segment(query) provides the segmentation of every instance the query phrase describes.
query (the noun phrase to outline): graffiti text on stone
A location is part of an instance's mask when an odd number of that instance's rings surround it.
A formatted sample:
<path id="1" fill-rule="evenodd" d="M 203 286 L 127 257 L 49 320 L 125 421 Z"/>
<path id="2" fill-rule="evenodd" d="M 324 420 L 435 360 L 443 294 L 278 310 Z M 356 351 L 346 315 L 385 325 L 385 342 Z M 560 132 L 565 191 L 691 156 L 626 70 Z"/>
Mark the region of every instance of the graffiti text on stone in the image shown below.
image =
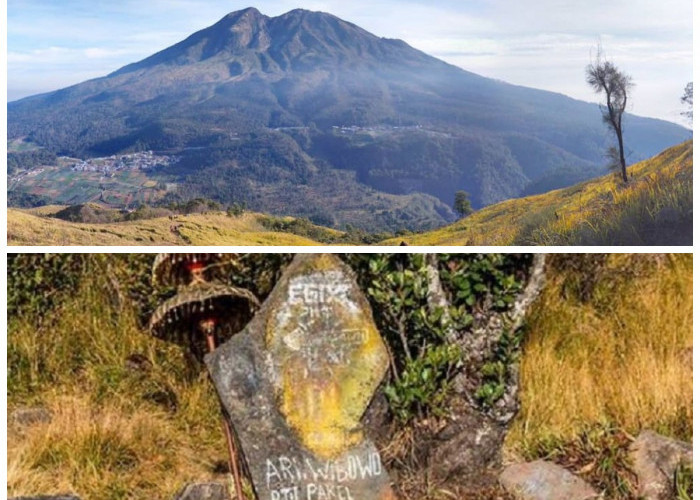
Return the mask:
<path id="1" fill-rule="evenodd" d="M 300 459 L 281 456 L 274 459 L 267 459 L 266 466 L 266 478 L 267 486 L 271 493 L 270 500 L 353 500 L 352 492 L 352 482 L 359 480 L 363 480 L 382 475 L 382 468 L 379 453 L 371 452 L 364 455 L 350 455 L 337 460 L 331 460 L 316 464 L 310 459 Z"/>

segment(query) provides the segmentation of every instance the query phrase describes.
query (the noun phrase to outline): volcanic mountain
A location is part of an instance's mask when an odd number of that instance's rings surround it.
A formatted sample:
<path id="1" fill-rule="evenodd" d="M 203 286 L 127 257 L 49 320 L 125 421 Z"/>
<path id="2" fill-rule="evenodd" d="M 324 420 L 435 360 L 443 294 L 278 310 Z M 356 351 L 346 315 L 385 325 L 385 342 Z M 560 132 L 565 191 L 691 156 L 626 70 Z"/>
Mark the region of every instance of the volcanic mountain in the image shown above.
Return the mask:
<path id="1" fill-rule="evenodd" d="M 8 104 L 8 139 L 22 137 L 58 154 L 84 157 L 109 155 L 143 149 L 177 153 L 182 159 L 156 173 L 181 185 L 180 196 L 204 196 L 224 202 L 241 201 L 258 210 L 315 217 L 331 208 L 345 215 L 320 221 L 331 224 L 353 222 L 366 227 L 381 219 L 382 229 L 434 225 L 453 217 L 448 207 L 457 189 L 469 191 L 475 207 L 559 187 L 601 174 L 610 137 L 603 124 L 598 107 L 559 94 L 512 85 L 468 72 L 414 49 L 401 40 L 381 38 L 330 14 L 296 9 L 278 17 L 267 17 L 252 7 L 229 14 L 215 24 L 162 51 L 101 78 Z M 628 115 L 625 135 L 631 162 L 651 156 L 690 137 L 690 131 L 668 122 Z"/>

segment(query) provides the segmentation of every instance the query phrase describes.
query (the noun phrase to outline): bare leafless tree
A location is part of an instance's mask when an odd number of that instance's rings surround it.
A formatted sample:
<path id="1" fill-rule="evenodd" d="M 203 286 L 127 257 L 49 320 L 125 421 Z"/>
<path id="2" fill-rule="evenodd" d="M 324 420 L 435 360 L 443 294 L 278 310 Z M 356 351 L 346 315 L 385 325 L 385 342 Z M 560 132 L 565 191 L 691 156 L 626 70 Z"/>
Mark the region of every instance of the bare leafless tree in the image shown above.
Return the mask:
<path id="1" fill-rule="evenodd" d="M 613 63 L 605 59 L 602 49 L 599 46 L 596 60 L 586 67 L 586 82 L 598 93 L 605 93 L 605 103 L 600 105 L 603 116 L 603 121 L 615 132 L 617 139 L 617 159 L 624 182 L 628 182 L 624 150 L 622 117 L 627 105 L 629 92 L 633 85 L 631 77 L 622 71 Z"/>
<path id="2" fill-rule="evenodd" d="M 684 116 L 688 117 L 692 123 L 693 117 L 693 82 L 689 82 L 685 87 L 683 96 L 681 98 L 681 102 L 689 107 L 689 110 L 681 113 Z"/>

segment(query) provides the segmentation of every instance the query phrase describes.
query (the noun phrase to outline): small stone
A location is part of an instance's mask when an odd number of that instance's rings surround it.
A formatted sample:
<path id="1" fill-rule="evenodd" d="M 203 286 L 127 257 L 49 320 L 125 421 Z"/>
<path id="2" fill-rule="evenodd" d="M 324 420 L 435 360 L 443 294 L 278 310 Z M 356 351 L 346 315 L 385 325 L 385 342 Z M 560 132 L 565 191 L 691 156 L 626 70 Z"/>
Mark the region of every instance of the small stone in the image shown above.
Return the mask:
<path id="1" fill-rule="evenodd" d="M 138 353 L 131 353 L 125 360 L 125 368 L 129 371 L 135 373 L 146 373 L 152 370 L 152 364 L 148 358 Z"/>
<path id="2" fill-rule="evenodd" d="M 37 424 L 50 422 L 52 418 L 52 414 L 48 409 L 41 407 L 21 407 L 12 411 L 9 417 L 9 421 L 16 426 L 21 427 L 26 427 Z"/>
<path id="3" fill-rule="evenodd" d="M 214 482 L 208 483 L 194 483 L 186 485 L 176 496 L 174 500 L 228 500 L 225 486 L 222 484 Z"/>
<path id="4" fill-rule="evenodd" d="M 509 493 L 522 500 L 585 500 L 599 498 L 599 494 L 587 483 L 564 468 L 555 464 L 541 460 L 532 462 L 517 464 L 506 467 L 500 477 L 500 482 Z"/>
<path id="5" fill-rule="evenodd" d="M 672 494 L 672 484 L 676 468 L 682 463 L 692 465 L 692 445 L 680 441 L 665 437 L 651 431 L 642 431 L 630 448 L 630 454 L 633 470 L 637 476 L 638 484 L 638 495 L 649 500 L 669 498 Z"/>

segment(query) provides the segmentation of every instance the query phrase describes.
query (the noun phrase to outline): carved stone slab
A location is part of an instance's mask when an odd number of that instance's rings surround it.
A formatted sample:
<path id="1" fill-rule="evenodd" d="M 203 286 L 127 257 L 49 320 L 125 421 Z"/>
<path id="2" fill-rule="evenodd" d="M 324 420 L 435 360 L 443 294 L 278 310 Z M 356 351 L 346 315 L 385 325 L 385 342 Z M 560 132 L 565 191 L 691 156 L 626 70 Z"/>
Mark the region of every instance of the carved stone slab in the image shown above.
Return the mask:
<path id="1" fill-rule="evenodd" d="M 294 259 L 254 319 L 246 328 L 205 358 L 219 395 L 236 431 L 252 477 L 254 489 L 260 500 L 390 500 L 395 499 L 388 477 L 375 447 L 364 435 L 360 420 L 388 367 L 388 353 L 373 321 L 369 304 L 356 283 L 353 272 L 335 256 L 302 254 Z"/>

